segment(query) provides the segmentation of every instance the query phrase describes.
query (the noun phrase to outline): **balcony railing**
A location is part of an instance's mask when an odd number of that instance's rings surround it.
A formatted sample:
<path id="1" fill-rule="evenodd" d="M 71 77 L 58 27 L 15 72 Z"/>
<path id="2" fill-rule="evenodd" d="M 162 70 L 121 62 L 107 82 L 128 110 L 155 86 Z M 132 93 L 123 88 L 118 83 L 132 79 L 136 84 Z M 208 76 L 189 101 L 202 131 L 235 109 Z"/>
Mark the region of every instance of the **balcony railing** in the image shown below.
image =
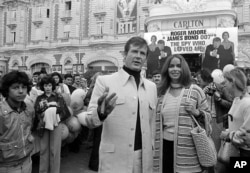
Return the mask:
<path id="1" fill-rule="evenodd" d="M 27 46 L 27 48 L 49 48 L 51 45 L 50 41 L 44 40 L 33 40 L 29 42 Z"/>
<path id="2" fill-rule="evenodd" d="M 35 15 L 33 19 L 32 18 L 32 23 L 37 26 L 37 27 L 43 23 L 43 20 L 41 15 Z"/>
<path id="3" fill-rule="evenodd" d="M 14 46 L 14 42 L 7 42 L 5 43 L 6 47 L 13 47 Z"/>
<path id="4" fill-rule="evenodd" d="M 3 0 L 3 4 L 13 3 L 16 2 L 29 3 L 32 1 L 30 0 Z"/>
<path id="5" fill-rule="evenodd" d="M 101 10 L 94 12 L 94 16 L 97 17 L 101 17 L 106 15 L 106 12 L 104 11 L 99 11 Z"/>
<path id="6" fill-rule="evenodd" d="M 66 10 L 61 18 L 61 20 L 67 23 L 68 23 L 68 21 L 72 20 L 71 14 L 71 10 Z"/>
<path id="7" fill-rule="evenodd" d="M 13 42 L 10 41 L 10 42 L 5 43 L 3 46 L 3 51 L 5 49 L 16 50 L 20 50 L 24 49 L 25 45 L 23 43 Z"/>
<path id="8" fill-rule="evenodd" d="M 115 42 L 116 40 L 117 42 L 117 40 L 114 35 L 104 34 L 94 34 L 96 35 L 91 35 L 89 41 L 89 45 L 94 45 L 102 43 L 107 44 L 111 43 L 109 44 L 111 44 Z"/>
<path id="9" fill-rule="evenodd" d="M 7 22 L 7 26 L 11 29 L 12 29 L 16 28 L 17 24 L 17 19 L 15 18 L 9 18 Z"/>
<path id="10" fill-rule="evenodd" d="M 26 47 L 29 49 L 37 49 L 42 48 L 49 49 L 53 47 L 70 46 L 78 46 L 83 44 L 86 45 L 87 43 L 87 41 L 85 40 L 79 40 L 79 38 L 74 38 L 68 37 L 70 38 L 59 38 L 59 39 L 54 41 L 50 40 L 33 40 L 28 43 Z"/>
<path id="11" fill-rule="evenodd" d="M 58 46 L 63 45 L 67 44 L 66 45 L 76 46 L 80 44 L 79 38 L 65 37 L 61 38 L 59 38 L 57 44 L 58 42 Z"/>

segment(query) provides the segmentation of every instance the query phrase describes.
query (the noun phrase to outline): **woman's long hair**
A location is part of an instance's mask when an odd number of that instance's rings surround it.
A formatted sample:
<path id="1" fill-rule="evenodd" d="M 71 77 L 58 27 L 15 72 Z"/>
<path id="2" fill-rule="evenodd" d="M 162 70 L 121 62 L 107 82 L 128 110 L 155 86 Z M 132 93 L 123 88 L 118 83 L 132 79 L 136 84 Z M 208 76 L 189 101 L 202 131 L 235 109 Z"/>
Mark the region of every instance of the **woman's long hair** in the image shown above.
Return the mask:
<path id="1" fill-rule="evenodd" d="M 63 83 L 63 79 L 61 75 L 62 74 L 60 74 L 57 72 L 53 72 L 51 75 L 52 77 L 57 76 L 59 77 L 59 82 L 55 84 L 58 85 L 60 85 L 58 84 Z"/>
<path id="2" fill-rule="evenodd" d="M 179 81 L 179 83 L 185 87 L 189 87 L 192 81 L 192 78 L 190 69 L 186 61 L 183 56 L 178 54 L 174 54 L 174 55 L 169 56 L 165 62 L 161 71 L 162 78 L 161 82 L 159 86 L 159 95 L 164 95 L 165 93 L 169 87 L 171 82 L 171 78 L 170 78 L 168 70 L 171 62 L 173 58 L 177 58 L 180 60 L 181 66 L 181 75 Z"/>

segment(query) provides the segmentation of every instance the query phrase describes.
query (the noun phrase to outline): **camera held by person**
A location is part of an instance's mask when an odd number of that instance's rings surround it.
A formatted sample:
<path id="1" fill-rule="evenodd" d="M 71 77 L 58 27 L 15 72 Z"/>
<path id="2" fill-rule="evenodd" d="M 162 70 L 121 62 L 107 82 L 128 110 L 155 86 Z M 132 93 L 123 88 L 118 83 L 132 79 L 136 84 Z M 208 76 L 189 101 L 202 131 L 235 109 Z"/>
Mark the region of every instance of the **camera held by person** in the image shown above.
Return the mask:
<path id="1" fill-rule="evenodd" d="M 211 83 L 202 90 L 206 93 L 204 94 L 208 94 L 210 96 L 214 96 L 212 95 L 216 94 L 216 97 L 218 95 L 218 97 L 221 97 L 217 94 L 219 94 L 220 93 L 216 92 L 217 89 L 215 83 L 213 82 Z"/>

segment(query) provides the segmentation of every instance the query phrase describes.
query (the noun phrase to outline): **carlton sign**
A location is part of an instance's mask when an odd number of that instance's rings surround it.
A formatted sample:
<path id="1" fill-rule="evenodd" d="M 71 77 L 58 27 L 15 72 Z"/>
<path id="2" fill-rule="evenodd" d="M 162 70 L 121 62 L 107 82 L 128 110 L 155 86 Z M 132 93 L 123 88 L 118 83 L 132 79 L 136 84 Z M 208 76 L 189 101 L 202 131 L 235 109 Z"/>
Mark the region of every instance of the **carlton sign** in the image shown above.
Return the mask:
<path id="1" fill-rule="evenodd" d="M 199 28 L 204 26 L 204 20 L 196 19 L 198 20 L 188 20 L 174 21 L 173 23 L 173 27 L 176 28 L 192 28 L 196 27 L 194 28 Z"/>

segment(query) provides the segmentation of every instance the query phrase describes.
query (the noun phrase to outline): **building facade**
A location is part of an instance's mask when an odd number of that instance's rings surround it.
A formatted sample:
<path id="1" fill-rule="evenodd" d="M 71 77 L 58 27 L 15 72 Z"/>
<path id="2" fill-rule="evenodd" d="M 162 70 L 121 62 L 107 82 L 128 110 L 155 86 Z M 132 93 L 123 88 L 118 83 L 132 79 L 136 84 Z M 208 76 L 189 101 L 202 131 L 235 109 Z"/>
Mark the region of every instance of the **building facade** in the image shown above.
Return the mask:
<path id="1" fill-rule="evenodd" d="M 111 71 L 117 71 L 123 64 L 123 52 L 124 43 L 132 36 L 137 35 L 144 30 L 144 19 L 138 17 L 138 3 L 144 2 L 142 0 L 133 4 L 129 7 L 125 7 L 122 1 L 106 0 L 0 0 L 0 22 L 0 65 L 4 67 L 5 72 L 18 69 L 23 70 L 27 70 L 31 72 L 39 71 L 41 67 L 45 67 L 48 73 L 55 71 L 63 73 L 82 73 L 89 69 Z M 117 31 L 117 16 L 121 14 L 122 8 L 126 8 L 128 17 L 121 22 L 119 34 Z M 134 24 L 130 26 L 129 18 L 133 9 L 133 20 Z M 120 19 L 124 18 L 121 15 Z"/>
<path id="2" fill-rule="evenodd" d="M 239 26 L 239 60 L 242 66 L 248 64 L 250 56 L 250 26 L 249 22 L 250 18 L 250 1 L 248 0 L 184 0 L 133 0 L 129 1 L 123 0 L 0 0 L 0 68 L 5 72 L 18 69 L 23 70 L 27 70 L 31 72 L 40 71 L 40 67 L 45 67 L 48 73 L 56 71 L 62 73 L 85 73 L 88 69 L 103 70 L 111 72 L 117 70 L 123 66 L 123 48 L 126 41 L 131 37 L 136 35 L 143 36 L 144 32 L 171 30 L 187 27 L 187 22 L 189 28 L 214 27 L 222 27 Z M 199 25 L 199 20 L 203 20 L 203 26 Z"/>

